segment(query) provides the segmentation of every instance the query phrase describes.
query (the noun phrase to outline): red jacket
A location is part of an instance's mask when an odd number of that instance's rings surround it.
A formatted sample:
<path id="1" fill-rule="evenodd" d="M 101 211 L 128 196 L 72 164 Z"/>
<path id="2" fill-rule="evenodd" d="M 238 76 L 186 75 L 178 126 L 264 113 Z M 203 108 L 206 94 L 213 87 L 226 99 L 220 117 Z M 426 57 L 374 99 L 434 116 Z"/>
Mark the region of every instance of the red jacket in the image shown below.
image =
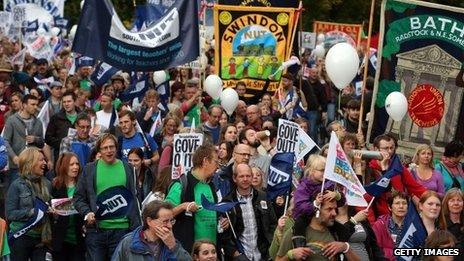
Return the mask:
<path id="1" fill-rule="evenodd" d="M 421 196 L 427 189 L 418 183 L 411 174 L 407 168 L 403 167 L 403 173 L 392 178 L 390 182 L 390 187 L 395 190 L 407 193 L 410 196 L 414 195 L 420 198 Z M 388 214 L 390 213 L 388 206 L 388 199 L 391 194 L 391 190 L 387 190 L 379 197 L 375 198 L 373 203 L 368 212 L 368 221 L 372 224 L 376 221 L 377 217 Z M 369 163 L 369 167 L 373 170 L 373 179 L 378 180 L 382 175 L 381 168 L 377 160 L 373 160 Z M 364 196 L 367 202 L 371 202 L 372 196 L 367 193 Z"/>
<path id="2" fill-rule="evenodd" d="M 395 245 L 388 229 L 388 221 L 390 217 L 390 215 L 384 215 L 379 217 L 377 221 L 376 221 L 372 224 L 372 228 L 376 237 L 377 244 L 379 248 L 383 250 L 385 258 L 391 261 L 395 261 L 396 259 L 393 255 L 393 250 L 395 247 Z"/>

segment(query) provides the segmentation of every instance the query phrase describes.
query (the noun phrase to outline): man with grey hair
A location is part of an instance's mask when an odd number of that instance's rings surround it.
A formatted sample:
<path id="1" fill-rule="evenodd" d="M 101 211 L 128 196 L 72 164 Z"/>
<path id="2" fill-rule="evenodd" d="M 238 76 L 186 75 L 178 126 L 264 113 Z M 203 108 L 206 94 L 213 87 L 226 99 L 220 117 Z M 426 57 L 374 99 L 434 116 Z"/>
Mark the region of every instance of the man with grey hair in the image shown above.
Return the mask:
<path id="1" fill-rule="evenodd" d="M 131 232 L 124 236 L 115 251 L 112 257 L 112 261 L 125 260 L 182 260 L 191 260 L 189 253 L 184 249 L 179 241 L 175 239 L 172 229 L 175 222 L 173 211 L 173 205 L 167 202 L 159 201 L 155 200 L 147 204 L 143 210 L 142 214 L 143 224 Z"/>
<path id="2" fill-rule="evenodd" d="M 208 120 L 201 125 L 200 128 L 200 132 L 202 132 L 209 141 L 216 145 L 218 145 L 220 137 L 221 125 L 220 127 L 219 121 L 221 118 L 223 112 L 223 108 L 219 105 L 211 105 L 208 109 Z"/>
<path id="3" fill-rule="evenodd" d="M 247 122 L 248 124 L 246 125 L 252 128 L 256 131 L 261 131 L 262 127 L 262 125 L 261 114 L 258 106 L 256 105 L 250 105 L 246 110 Z"/>

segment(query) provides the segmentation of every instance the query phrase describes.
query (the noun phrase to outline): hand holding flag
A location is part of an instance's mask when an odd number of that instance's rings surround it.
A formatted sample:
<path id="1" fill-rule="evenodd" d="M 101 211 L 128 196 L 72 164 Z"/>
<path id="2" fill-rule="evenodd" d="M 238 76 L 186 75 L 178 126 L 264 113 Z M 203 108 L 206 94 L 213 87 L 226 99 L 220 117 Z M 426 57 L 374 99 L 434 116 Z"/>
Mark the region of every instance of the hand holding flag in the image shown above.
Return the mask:
<path id="1" fill-rule="evenodd" d="M 384 175 L 374 182 L 366 186 L 365 185 L 365 190 L 371 195 L 375 197 L 377 197 L 381 195 L 386 189 L 389 185 L 392 178 L 402 173 L 403 169 L 403 166 L 398 156 L 396 154 L 392 157 L 390 165 L 388 169 Z"/>

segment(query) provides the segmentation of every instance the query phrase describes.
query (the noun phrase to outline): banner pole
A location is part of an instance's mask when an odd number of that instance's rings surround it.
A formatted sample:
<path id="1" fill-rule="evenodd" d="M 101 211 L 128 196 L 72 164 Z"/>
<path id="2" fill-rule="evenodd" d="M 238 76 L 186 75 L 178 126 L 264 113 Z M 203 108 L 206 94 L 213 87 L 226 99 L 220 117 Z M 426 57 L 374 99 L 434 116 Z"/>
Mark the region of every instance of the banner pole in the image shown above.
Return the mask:
<path id="1" fill-rule="evenodd" d="M 371 0 L 371 5 L 369 22 L 368 35 L 367 44 L 365 52 L 364 63 L 364 69 L 363 82 L 361 92 L 361 103 L 359 120 L 358 125 L 358 133 L 362 133 L 362 127 L 364 108 L 364 94 L 366 86 L 366 82 L 368 73 L 368 67 L 370 52 L 370 47 L 372 31 L 373 23 L 374 10 L 375 4 L 375 0 Z"/>
<path id="2" fill-rule="evenodd" d="M 372 204 L 375 198 L 376 197 L 373 197 L 366 208 L 366 210 L 368 210 Z"/>
<path id="3" fill-rule="evenodd" d="M 298 35 L 299 41 L 299 50 L 298 50 L 300 53 L 302 46 L 302 41 L 303 25 L 302 18 L 303 10 L 302 1 L 300 1 L 300 5 L 301 9 L 299 17 L 299 37 Z M 302 63 L 301 70 L 301 74 L 299 78 L 299 88 L 301 91 L 302 87 L 302 80 L 304 73 L 304 69 L 305 67 Z M 299 55 L 300 59 L 301 62 L 303 57 L 304 52 Z"/>
<path id="4" fill-rule="evenodd" d="M 287 212 L 288 204 L 289 204 L 290 192 L 286 195 L 284 210 L 284 211 L 283 215 L 285 216 Z"/>

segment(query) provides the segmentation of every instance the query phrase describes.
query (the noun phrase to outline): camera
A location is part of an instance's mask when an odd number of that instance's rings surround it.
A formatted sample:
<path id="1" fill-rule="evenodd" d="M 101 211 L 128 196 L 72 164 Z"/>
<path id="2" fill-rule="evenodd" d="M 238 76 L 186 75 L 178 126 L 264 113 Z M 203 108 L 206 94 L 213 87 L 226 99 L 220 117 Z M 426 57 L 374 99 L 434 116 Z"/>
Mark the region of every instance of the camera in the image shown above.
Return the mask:
<path id="1" fill-rule="evenodd" d="M 352 150 L 350 154 L 350 156 L 354 156 L 355 153 L 360 152 L 362 155 L 362 159 L 364 160 L 368 160 L 373 159 L 382 160 L 383 158 L 382 154 L 378 151 L 362 150 Z"/>

